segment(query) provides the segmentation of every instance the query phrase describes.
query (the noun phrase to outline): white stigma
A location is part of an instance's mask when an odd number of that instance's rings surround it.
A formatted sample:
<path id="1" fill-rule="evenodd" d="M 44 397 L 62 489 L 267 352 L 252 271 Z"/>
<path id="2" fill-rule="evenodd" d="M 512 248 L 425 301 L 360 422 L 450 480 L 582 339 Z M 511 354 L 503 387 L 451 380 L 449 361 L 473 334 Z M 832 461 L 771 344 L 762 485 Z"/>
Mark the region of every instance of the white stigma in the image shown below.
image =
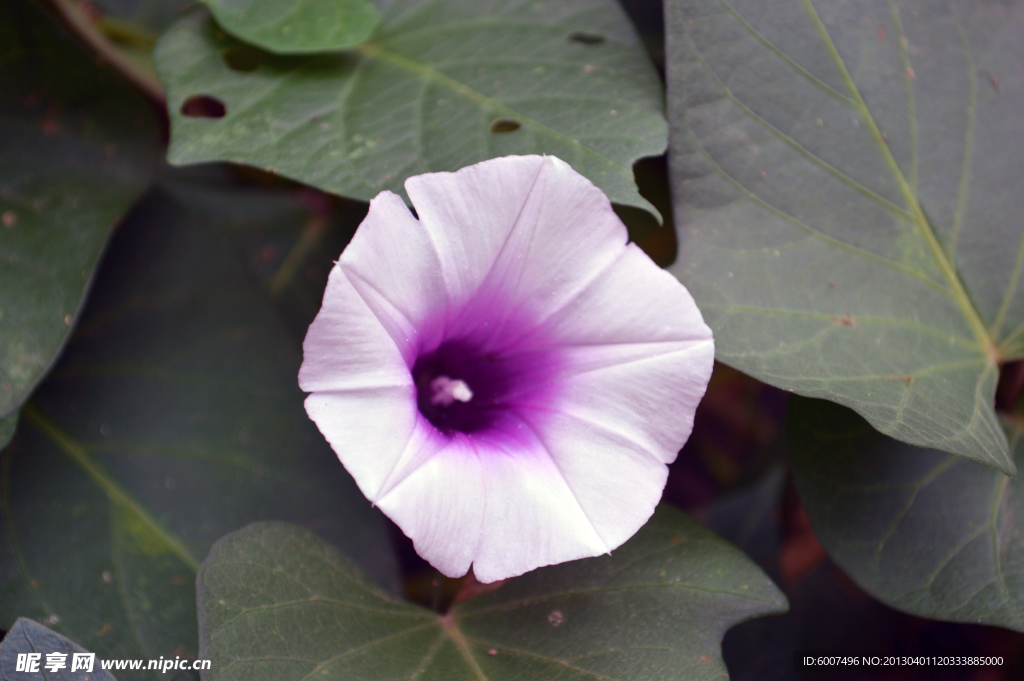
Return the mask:
<path id="1" fill-rule="evenodd" d="M 454 401 L 465 402 L 469 402 L 473 398 L 473 393 L 467 384 L 461 380 L 453 380 L 446 376 L 439 376 L 431 381 L 430 386 L 432 391 L 431 404 L 438 405 L 447 406 L 451 405 Z"/>

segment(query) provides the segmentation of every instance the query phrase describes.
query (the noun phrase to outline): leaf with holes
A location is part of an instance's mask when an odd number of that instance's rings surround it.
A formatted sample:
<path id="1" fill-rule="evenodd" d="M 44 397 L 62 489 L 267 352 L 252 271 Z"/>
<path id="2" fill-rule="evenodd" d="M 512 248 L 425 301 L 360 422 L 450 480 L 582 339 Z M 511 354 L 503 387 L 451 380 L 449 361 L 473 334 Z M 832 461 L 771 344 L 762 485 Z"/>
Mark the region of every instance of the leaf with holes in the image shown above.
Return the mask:
<path id="1" fill-rule="evenodd" d="M 273 3 L 262 0 L 203 0 L 223 28 L 242 40 L 277 54 L 304 54 L 342 49 L 358 45 L 368 38 L 377 22 L 377 13 L 373 4 L 364 0 L 279 0 Z"/>
<path id="2" fill-rule="evenodd" d="M 532 1 L 441 0 L 433 3 L 400 0 L 390 3 L 373 38 L 355 51 L 306 57 L 282 57 L 260 52 L 223 34 L 204 10 L 186 15 L 165 34 L 156 50 L 156 63 L 167 90 L 172 129 L 169 160 L 176 164 L 223 160 L 254 165 L 339 194 L 366 200 L 387 189 L 404 195 L 403 181 L 409 176 L 434 171 L 450 171 L 500 155 L 544 153 L 558 156 L 599 186 L 612 201 L 656 212 L 637 192 L 631 165 L 639 158 L 664 151 L 667 136 L 660 81 L 628 21 L 614 0 L 569 0 L 540 7 Z"/>
<path id="3" fill-rule="evenodd" d="M 790 404 L 789 422 L 797 487 L 816 534 L 831 556 L 866 590 L 891 606 L 923 617 L 998 625 L 1024 632 L 1024 546 L 1019 518 L 1024 517 L 1024 481 L 1010 478 L 991 468 L 948 453 L 914 447 L 891 439 L 873 430 L 863 419 L 844 407 L 820 400 L 794 399 Z M 1006 422 L 1015 464 L 1024 466 L 1024 425 Z"/>
<path id="4" fill-rule="evenodd" d="M 964 455 L 1011 473 L 1015 468 L 992 405 L 1000 362 L 1024 355 L 1024 125 L 1024 40 L 1024 3 L 929 0 L 671 0 L 668 4 L 670 118 L 674 127 L 671 164 L 681 256 L 672 269 L 692 292 L 715 333 L 719 359 L 778 387 L 850 405 L 880 430 L 903 441 Z"/>
<path id="5" fill-rule="evenodd" d="M 0 170 L 0 419 L 12 418 L 59 353 L 82 304 L 95 267 L 114 226 L 144 190 L 158 159 L 159 132 L 148 104 L 114 75 L 99 67 L 80 46 L 37 7 L 21 0 L 0 5 Z"/>
<path id="6" fill-rule="evenodd" d="M 361 565 L 389 586 L 398 579 L 383 516 L 372 509 L 305 414 L 295 378 L 301 358 L 299 339 L 286 331 L 269 296 L 235 255 L 235 249 L 201 212 L 189 211 L 159 191 L 149 194 L 115 235 L 85 316 L 62 361 L 24 409 L 15 436 L 2 455 L 0 538 L 0 629 L 25 615 L 44 622 L 105 658 L 154 658 L 197 653 L 195 570 L 213 542 L 222 535 L 257 520 L 289 520 L 314 528 L 357 557 Z M 159 679 L 159 673 L 125 671 L 122 679 Z"/>
<path id="7" fill-rule="evenodd" d="M 20 617 L 10 629 L 0 643 L 0 681 L 42 681 L 52 678 L 61 679 L 79 677 L 90 679 L 94 681 L 116 681 L 115 677 L 108 671 L 101 669 L 100 665 L 94 658 L 92 662 L 93 671 L 86 676 L 83 669 L 79 669 L 77 674 L 69 672 L 74 668 L 75 654 L 89 654 L 86 650 L 69 639 L 30 619 Z M 44 671 L 47 661 L 47 655 L 53 653 L 63 653 L 65 666 L 68 671 L 52 676 L 47 675 Z M 31 673 L 18 669 L 18 655 L 35 653 L 41 655 L 38 666 L 40 671 Z"/>
<path id="8" fill-rule="evenodd" d="M 614 679 L 622 681 L 690 678 L 727 679 L 719 648 L 724 631 L 734 623 L 787 608 L 784 596 L 748 558 L 676 510 L 663 506 L 646 526 L 612 555 L 544 568 L 510 581 L 494 593 L 457 604 L 444 617 L 377 590 L 345 557 L 308 531 L 281 523 L 253 525 L 216 543 L 198 576 L 201 641 L 199 657 L 212 660 L 211 681 L 304 678 L 331 679 L 435 679 L 477 681 L 485 679 Z"/>

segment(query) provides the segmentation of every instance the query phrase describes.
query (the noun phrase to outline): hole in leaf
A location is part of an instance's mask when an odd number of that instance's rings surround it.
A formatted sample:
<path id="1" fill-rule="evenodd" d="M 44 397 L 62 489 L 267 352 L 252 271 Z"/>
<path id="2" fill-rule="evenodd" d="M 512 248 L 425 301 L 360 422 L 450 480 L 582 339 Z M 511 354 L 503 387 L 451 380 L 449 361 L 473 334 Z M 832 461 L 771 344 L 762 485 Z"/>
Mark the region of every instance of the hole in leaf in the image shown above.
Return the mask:
<path id="1" fill-rule="evenodd" d="M 249 72 L 253 71 L 259 67 L 263 59 L 263 53 L 259 50 L 247 45 L 237 45 L 226 50 L 223 54 L 223 59 L 231 69 L 243 72 Z"/>
<path id="2" fill-rule="evenodd" d="M 1024 361 L 1018 360 L 1003 364 L 1001 368 L 997 386 L 995 402 L 996 409 L 1009 413 L 1015 411 L 1020 405 L 1021 398 L 1024 393 Z"/>
<path id="3" fill-rule="evenodd" d="M 180 110 L 182 115 L 201 118 L 223 118 L 226 114 L 226 107 L 221 101 L 213 97 L 206 95 L 196 95 L 187 99 L 182 105 Z"/>
<path id="4" fill-rule="evenodd" d="M 600 34 L 578 31 L 569 35 L 569 40 L 575 42 L 586 45 L 595 45 L 600 44 L 606 41 L 606 37 Z"/>
<path id="5" fill-rule="evenodd" d="M 489 127 L 489 131 L 494 134 L 502 134 L 514 132 L 520 128 L 521 124 L 518 120 L 506 118 L 497 118 L 490 123 Z"/>

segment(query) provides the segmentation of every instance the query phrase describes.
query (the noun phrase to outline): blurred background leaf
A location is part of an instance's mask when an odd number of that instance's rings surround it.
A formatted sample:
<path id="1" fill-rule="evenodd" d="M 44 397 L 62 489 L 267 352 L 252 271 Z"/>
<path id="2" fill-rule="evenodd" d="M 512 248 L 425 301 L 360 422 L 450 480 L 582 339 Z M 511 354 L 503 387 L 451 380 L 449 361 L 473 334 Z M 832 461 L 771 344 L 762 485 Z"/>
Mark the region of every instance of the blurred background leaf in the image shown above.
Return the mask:
<path id="1" fill-rule="evenodd" d="M 489 158 L 513 154 L 548 153 L 562 158 L 607 193 L 612 201 L 657 212 L 637 191 L 631 165 L 639 158 L 663 153 L 667 136 L 661 83 L 630 23 L 614 0 L 573 0 L 539 7 L 529 3 L 460 0 L 426 3 L 403 0 L 390 3 L 372 40 L 354 51 L 309 57 L 283 57 L 265 53 L 225 35 L 204 10 L 187 14 L 162 37 L 156 52 L 157 66 L 167 90 L 172 132 L 169 160 L 176 164 L 223 160 L 253 165 L 344 196 L 368 200 L 386 188 L 404 195 L 403 182 L 409 175 L 457 169 Z"/>
<path id="2" fill-rule="evenodd" d="M 81 678 L 84 674 L 82 670 L 72 673 L 74 654 L 90 652 L 65 637 L 30 619 L 20 617 L 0 643 L 0 681 L 63 681 L 67 679 Z M 31 673 L 17 670 L 18 654 L 40 653 L 39 672 Z M 67 667 L 63 670 L 55 673 L 46 671 L 45 667 L 48 653 L 64 653 L 66 657 L 63 662 Z M 94 660 L 92 673 L 86 675 L 95 681 L 117 681 L 110 672 L 102 670 L 98 660 Z"/>
<path id="3" fill-rule="evenodd" d="M 672 269 L 690 289 L 715 333 L 717 358 L 773 385 L 852 406 L 876 428 L 901 440 L 960 454 L 1012 473 L 1015 469 L 992 405 L 1000 362 L 1024 353 L 1024 278 L 1024 222 L 1020 218 L 1024 188 L 1024 40 L 1024 2 L 864 1 L 671 0 L 667 3 L 669 116 L 673 128 L 671 166 L 681 253 Z"/>
<path id="4" fill-rule="evenodd" d="M 140 29 L 146 30 L 154 39 L 168 27 L 172 22 L 184 9 L 197 4 L 197 0 L 91 0 L 99 16 L 115 20 L 119 23 L 127 24 Z"/>
<path id="5" fill-rule="evenodd" d="M 340 546 L 387 588 L 399 588 L 385 519 L 371 508 L 304 413 L 296 377 L 301 355 L 299 339 L 283 324 L 269 295 L 230 238 L 229 203 L 212 214 L 184 207 L 164 189 L 151 191 L 116 235 L 95 286 L 87 314 L 59 366 L 25 410 L 15 438 L 3 454 L 3 523 L 0 527 L 0 625 L 24 614 L 41 620 L 107 658 L 150 658 L 197 654 L 194 571 L 214 540 L 255 520 L 288 520 L 310 527 Z M 279 197 L 278 216 L 301 214 L 287 197 Z"/>
<path id="6" fill-rule="evenodd" d="M 495 592 L 459 603 L 443 617 L 380 592 L 341 555 L 313 534 L 283 524 L 253 525 L 218 542 L 200 572 L 201 655 L 211 658 L 214 679 L 274 679 L 313 675 L 325 679 L 423 679 L 608 678 L 627 680 L 681 678 L 727 678 L 718 645 L 725 628 L 738 621 L 786 609 L 785 600 L 772 583 L 743 555 L 676 510 L 663 506 L 639 533 L 610 555 L 540 569 L 509 581 Z"/>
<path id="7" fill-rule="evenodd" d="M 817 536 L 833 558 L 868 592 L 898 609 L 929 618 L 993 624 L 1024 632 L 1024 540 L 1019 521 L 1024 514 L 1022 483 L 991 468 L 954 455 L 914 447 L 881 435 L 851 410 L 826 401 L 795 398 L 790 401 L 789 429 L 797 487 Z M 1021 425 L 1007 422 L 1013 456 L 1018 464 L 1024 463 L 1024 444 Z"/>
<path id="8" fill-rule="evenodd" d="M 77 317 L 98 260 L 115 225 L 147 187 L 159 154 L 159 132 L 154 113 L 146 101 L 112 73 L 97 65 L 90 55 L 36 4 L 25 0 L 11 0 L 0 7 L 0 172 L 0 420 L 10 421 L 57 357 Z M 0 427 L 0 447 L 6 441 L 8 426 Z"/>

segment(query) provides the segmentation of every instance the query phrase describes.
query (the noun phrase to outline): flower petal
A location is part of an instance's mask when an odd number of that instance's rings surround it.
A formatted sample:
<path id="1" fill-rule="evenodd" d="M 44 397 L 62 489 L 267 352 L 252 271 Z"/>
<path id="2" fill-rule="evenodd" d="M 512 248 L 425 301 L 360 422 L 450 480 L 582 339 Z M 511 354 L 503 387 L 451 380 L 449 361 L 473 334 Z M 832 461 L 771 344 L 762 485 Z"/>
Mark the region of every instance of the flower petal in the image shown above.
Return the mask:
<path id="1" fill-rule="evenodd" d="M 305 403 L 307 413 L 317 426 L 365 496 L 372 501 L 376 496 L 397 463 L 412 436 L 419 415 L 416 409 L 414 390 L 410 385 L 338 392 L 318 392 L 307 396 Z"/>
<path id="2" fill-rule="evenodd" d="M 367 305 L 337 265 L 330 273 L 321 309 L 308 330 L 303 345 L 303 360 L 298 377 L 300 389 L 309 392 L 354 390 L 387 386 L 411 386 L 411 378 L 402 355 L 374 313 Z"/>
<path id="3" fill-rule="evenodd" d="M 694 412 L 706 389 L 713 366 L 714 346 L 711 334 L 690 294 L 676 279 L 653 264 L 636 246 L 629 244 L 614 264 L 528 337 L 519 340 L 524 356 L 536 355 L 535 345 L 557 347 L 559 362 L 543 382 L 537 381 L 510 400 L 554 412 L 564 412 L 614 429 L 665 463 L 673 461 L 692 430 Z M 509 351 L 509 362 L 515 357 L 515 352 Z"/>
<path id="4" fill-rule="evenodd" d="M 413 539 L 417 552 L 445 574 L 454 577 L 464 575 L 471 562 L 476 578 L 485 583 L 514 576 L 538 567 L 605 553 L 608 549 L 565 480 L 556 463 L 527 425 L 515 418 L 506 418 L 505 423 L 481 437 L 458 435 L 439 451 L 418 459 L 422 463 L 376 501 L 379 507 Z"/>
<path id="5" fill-rule="evenodd" d="M 712 335 L 691 295 L 675 277 L 658 267 L 634 244 L 629 244 L 617 253 L 616 261 L 561 307 L 539 329 L 545 342 L 553 342 L 563 347 L 581 344 L 596 345 L 613 345 L 683 341 L 712 342 Z"/>
<path id="6" fill-rule="evenodd" d="M 620 254 L 628 235 L 603 192 L 556 157 L 525 156 L 494 159 L 451 173 L 435 173 L 408 178 L 406 188 L 439 255 L 449 296 L 455 308 L 461 308 L 461 317 L 449 320 L 449 337 L 467 337 L 486 328 L 491 338 L 507 341 L 509 333 L 520 336 L 531 319 L 543 319 L 577 293 L 579 288 L 604 270 Z"/>
<path id="7" fill-rule="evenodd" d="M 485 500 L 483 473 L 471 442 L 463 436 L 451 440 L 376 501 L 377 506 L 413 540 L 417 553 L 448 577 L 459 577 L 467 572 L 473 560 L 481 529 L 481 516 Z"/>
<path id="8" fill-rule="evenodd" d="M 667 476 L 667 464 L 673 461 L 692 430 L 694 411 L 704 392 L 713 359 L 713 348 L 710 342 L 699 342 L 670 351 L 578 373 L 562 380 L 557 391 L 539 391 L 544 398 L 531 403 L 532 394 L 522 397 L 515 409 L 535 428 L 578 501 L 610 550 L 619 546 L 639 529 L 652 513 L 661 496 Z M 547 397 L 555 395 L 554 405 Z"/>
<path id="9" fill-rule="evenodd" d="M 563 412 L 542 410 L 534 407 L 522 407 L 517 410 L 523 420 L 531 423 L 542 439 L 546 450 L 607 550 L 614 550 L 627 540 L 649 519 L 661 497 L 668 475 L 667 465 L 654 454 L 613 427 L 607 427 L 599 421 L 580 418 Z"/>
<path id="10" fill-rule="evenodd" d="M 520 345 L 553 343 L 558 349 L 561 364 L 548 385 L 513 397 L 516 408 L 534 427 L 608 547 L 621 546 L 649 517 L 661 496 L 667 475 L 665 464 L 672 462 L 691 433 L 696 408 L 705 391 L 713 367 L 714 349 L 712 337 L 689 293 L 672 276 L 656 267 L 640 250 L 630 244 L 617 261 Z"/>
<path id="11" fill-rule="evenodd" d="M 415 388 L 403 357 L 377 317 L 356 290 L 340 267 L 335 266 L 330 273 L 322 307 L 307 333 L 303 346 L 304 359 L 299 374 L 299 385 L 303 390 L 312 392 L 305 401 L 307 412 L 365 494 L 372 499 L 404 449 L 417 419 Z M 373 457 L 365 456 L 367 443 L 373 443 Z"/>
<path id="12" fill-rule="evenodd" d="M 420 347 L 436 347 L 440 342 L 448 297 L 437 252 L 431 242 L 430 235 L 413 215 L 400 197 L 390 192 L 383 192 L 371 201 L 369 212 L 341 257 L 338 264 L 400 350 L 410 368 Z"/>

